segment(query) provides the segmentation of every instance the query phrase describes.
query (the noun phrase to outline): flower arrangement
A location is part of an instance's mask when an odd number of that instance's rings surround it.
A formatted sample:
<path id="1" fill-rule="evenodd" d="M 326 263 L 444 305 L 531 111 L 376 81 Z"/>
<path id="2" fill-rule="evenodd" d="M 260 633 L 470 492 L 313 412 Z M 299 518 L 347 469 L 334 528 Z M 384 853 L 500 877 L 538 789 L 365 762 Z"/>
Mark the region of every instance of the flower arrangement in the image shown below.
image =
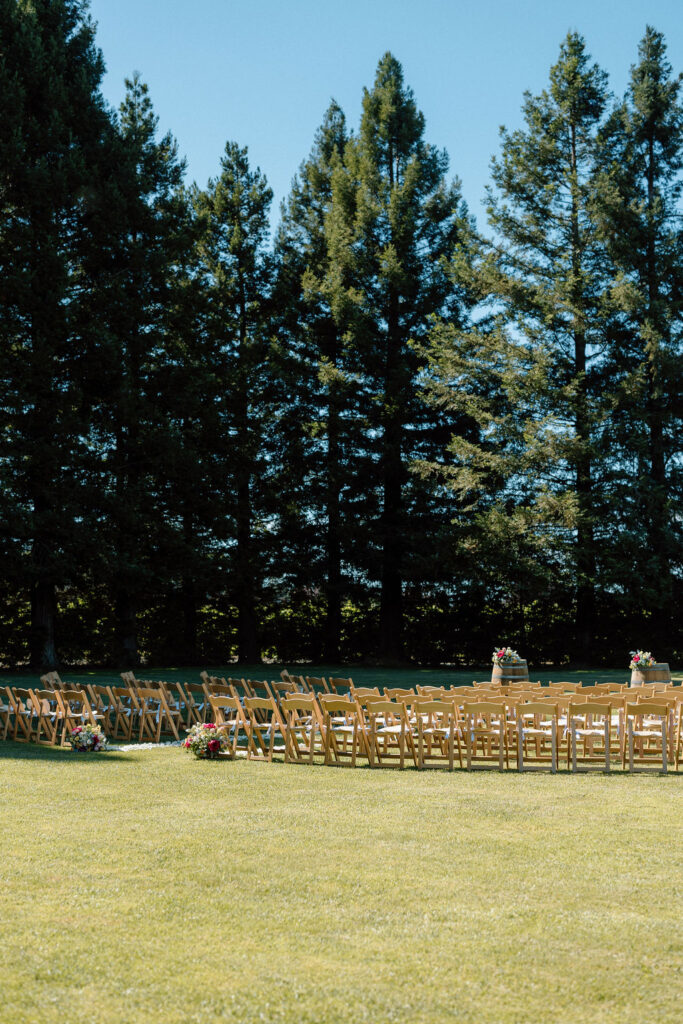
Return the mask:
<path id="1" fill-rule="evenodd" d="M 631 660 L 629 667 L 631 669 L 647 669 L 652 667 L 656 662 L 651 652 L 647 652 L 640 650 L 630 652 Z"/>
<path id="2" fill-rule="evenodd" d="M 219 730 L 214 723 L 195 724 L 191 729 L 187 730 L 188 734 L 182 746 L 200 759 L 209 759 L 218 757 L 229 749 L 229 740 L 225 730 Z"/>
<path id="3" fill-rule="evenodd" d="M 100 726 L 88 723 L 83 726 L 76 726 L 71 732 L 69 736 L 69 741 L 73 751 L 82 752 L 99 752 L 105 750 L 107 745 L 107 740 Z"/>
<path id="4" fill-rule="evenodd" d="M 497 647 L 494 651 L 492 657 L 492 662 L 497 665 L 509 664 L 518 662 L 522 660 L 517 652 L 509 647 Z"/>

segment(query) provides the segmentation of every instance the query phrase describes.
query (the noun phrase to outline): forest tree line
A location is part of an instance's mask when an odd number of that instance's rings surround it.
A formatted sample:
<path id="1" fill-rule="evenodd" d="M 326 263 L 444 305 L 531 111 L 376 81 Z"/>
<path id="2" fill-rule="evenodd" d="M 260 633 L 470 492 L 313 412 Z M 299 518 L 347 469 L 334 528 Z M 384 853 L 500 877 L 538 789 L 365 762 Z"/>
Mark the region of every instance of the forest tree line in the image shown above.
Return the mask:
<path id="1" fill-rule="evenodd" d="M 648 26 L 638 48 L 624 97 L 615 97 L 579 33 L 568 33 L 543 93 L 523 96 L 523 127 L 501 132 L 499 153 L 492 159 L 487 226 L 477 227 L 444 152 L 427 140 L 424 117 L 394 55 L 382 56 L 355 127 L 332 101 L 275 223 L 268 180 L 238 142 L 228 142 L 216 174 L 204 188 L 189 182 L 173 136 L 160 136 L 148 89 L 136 73 L 117 112 L 100 93 L 104 66 L 86 4 L 80 0 L 0 0 L 0 558 L 0 663 L 45 668 L 64 662 L 119 665 L 315 660 L 443 663 L 488 661 L 493 642 L 509 642 L 533 661 L 622 663 L 632 647 L 645 646 L 663 660 L 683 655 L 680 607 L 682 587 L 681 360 L 683 281 L 681 77 L 672 71 L 662 34 Z"/>

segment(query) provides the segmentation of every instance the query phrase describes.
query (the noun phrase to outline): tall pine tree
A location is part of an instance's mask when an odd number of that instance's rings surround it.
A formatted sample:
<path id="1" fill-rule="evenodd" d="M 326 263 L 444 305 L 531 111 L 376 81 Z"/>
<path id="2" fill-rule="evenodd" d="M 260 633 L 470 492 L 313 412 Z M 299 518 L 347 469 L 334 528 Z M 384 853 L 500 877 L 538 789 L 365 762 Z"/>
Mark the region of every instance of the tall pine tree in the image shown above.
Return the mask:
<path id="1" fill-rule="evenodd" d="M 457 183 L 447 183 L 448 156 L 424 141 L 425 122 L 396 58 L 388 53 L 380 60 L 372 90 L 364 92 L 360 134 L 346 145 L 344 169 L 334 175 L 330 230 L 335 259 L 343 269 L 336 299 L 349 325 L 346 330 L 349 366 L 357 375 L 358 400 L 365 423 L 365 450 L 357 460 L 358 487 L 374 498 L 374 515 L 365 525 L 365 550 L 357 550 L 358 571 L 380 583 L 378 655 L 385 663 L 403 658 L 404 586 L 408 578 L 419 588 L 423 582 L 425 549 L 433 542 L 430 498 L 420 478 L 410 472 L 413 461 L 434 450 L 434 415 L 417 394 L 416 382 L 423 362 L 414 344 L 425 338 L 432 316 L 459 317 L 460 297 L 453 288 L 442 261 L 472 228 Z"/>
<path id="2" fill-rule="evenodd" d="M 84 369 L 93 341 L 84 317 L 83 261 L 90 246 L 91 216 L 99 201 L 112 130 L 111 119 L 99 91 L 103 65 L 85 3 L 75 0 L 21 0 L 4 4 L 0 21 L 0 77 L 4 85 L 0 138 L 3 183 L 0 189 L 0 436 L 3 441 L 1 531 L 8 546 L 8 565 L 16 586 L 29 589 L 31 610 L 30 659 L 32 666 L 54 668 L 58 662 L 55 629 L 58 589 L 79 574 L 85 547 L 83 509 L 88 446 L 90 397 L 84 385 Z"/>
<path id="3" fill-rule="evenodd" d="M 266 456 L 268 420 L 270 416 L 268 352 L 269 348 L 269 301 L 271 261 L 267 248 L 272 193 L 259 169 L 250 168 L 246 150 L 228 142 L 221 163 L 221 176 L 209 182 L 207 189 L 196 194 L 196 206 L 202 227 L 198 244 L 199 268 L 208 292 L 206 330 L 210 334 L 215 353 L 217 378 L 223 387 L 217 398 L 221 436 L 216 438 L 216 453 L 224 468 L 223 539 L 230 545 L 230 592 L 237 609 L 237 643 L 239 660 L 253 663 L 260 660 L 262 639 L 258 618 L 258 604 L 263 583 L 267 532 L 265 519 L 268 467 Z"/>

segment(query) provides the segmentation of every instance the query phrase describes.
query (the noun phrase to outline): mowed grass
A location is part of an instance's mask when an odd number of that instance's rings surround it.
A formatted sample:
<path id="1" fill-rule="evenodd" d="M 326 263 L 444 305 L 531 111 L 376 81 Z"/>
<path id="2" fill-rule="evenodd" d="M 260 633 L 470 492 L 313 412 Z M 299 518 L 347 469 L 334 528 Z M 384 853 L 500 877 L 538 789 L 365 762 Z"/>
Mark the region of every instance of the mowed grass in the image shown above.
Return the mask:
<path id="1" fill-rule="evenodd" d="M 381 771 L 238 762 L 198 762 L 178 748 L 86 755 L 0 742 L 0 810 L 2 909 L 0 916 L 0 1017 L 1 1021 L 175 1024 L 211 1021 L 311 1024 L 462 1021 L 520 1024 L 680 1022 L 683 1015 L 683 775 L 653 776 Z"/>
<path id="2" fill-rule="evenodd" d="M 491 680 L 491 668 L 480 669 L 426 668 L 417 667 L 393 668 L 321 664 L 233 665 L 214 666 L 138 668 L 135 674 L 141 679 L 147 678 L 171 681 L 176 680 L 201 683 L 200 673 L 205 667 L 210 675 L 261 680 L 279 679 L 281 670 L 284 666 L 295 675 L 352 677 L 356 685 L 387 687 L 413 687 L 419 684 L 430 685 L 464 685 L 474 681 Z M 596 682 L 629 682 L 631 673 L 626 668 L 569 670 L 561 667 L 538 670 L 532 667 L 529 671 L 531 681 L 565 681 L 589 684 Z M 106 685 L 120 683 L 120 675 L 113 669 L 91 670 L 76 670 L 64 669 L 61 674 L 65 681 Z M 33 686 L 38 684 L 38 673 L 0 673 L 0 685 Z M 672 666 L 672 675 L 681 675 Z"/>

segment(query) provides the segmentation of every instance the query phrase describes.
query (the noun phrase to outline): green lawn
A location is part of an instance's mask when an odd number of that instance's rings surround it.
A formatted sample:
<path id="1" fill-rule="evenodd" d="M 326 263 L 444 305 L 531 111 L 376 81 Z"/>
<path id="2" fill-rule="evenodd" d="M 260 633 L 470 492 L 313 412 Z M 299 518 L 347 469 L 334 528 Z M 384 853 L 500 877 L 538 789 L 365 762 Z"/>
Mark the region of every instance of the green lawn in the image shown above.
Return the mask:
<path id="1" fill-rule="evenodd" d="M 36 1024 L 96 1022 L 132 1024 L 189 1024 L 210 1021 L 310 1024 L 465 1021 L 480 1024 L 678 1023 L 683 1015 L 683 834 L 683 772 L 678 776 L 591 776 L 351 770 L 239 762 L 199 763 L 178 748 L 85 756 L 8 742 L 0 744 L 0 811 L 2 907 L 0 914 L 0 1020 Z"/>
<path id="2" fill-rule="evenodd" d="M 291 663 L 286 666 L 292 673 L 313 676 L 351 676 L 357 685 L 408 686 L 427 684 L 446 685 L 450 683 L 462 685 L 475 680 L 491 679 L 491 670 L 457 670 L 446 668 L 410 668 L 400 669 L 331 665 L 296 665 Z M 259 665 L 202 666 L 187 668 L 164 667 L 160 668 L 141 668 L 136 671 L 137 677 L 171 680 L 175 679 L 200 682 L 200 672 L 205 666 L 211 675 L 244 677 L 259 680 L 279 678 L 282 665 Z M 540 671 L 530 668 L 530 679 L 543 681 L 626 682 L 630 679 L 630 671 L 622 667 L 613 669 L 592 669 L 577 671 L 556 668 Z M 115 670 L 70 671 L 65 669 L 61 674 L 64 680 L 105 684 L 120 683 L 120 677 Z M 13 684 L 17 686 L 37 684 L 37 673 L 0 674 L 0 685 Z"/>

